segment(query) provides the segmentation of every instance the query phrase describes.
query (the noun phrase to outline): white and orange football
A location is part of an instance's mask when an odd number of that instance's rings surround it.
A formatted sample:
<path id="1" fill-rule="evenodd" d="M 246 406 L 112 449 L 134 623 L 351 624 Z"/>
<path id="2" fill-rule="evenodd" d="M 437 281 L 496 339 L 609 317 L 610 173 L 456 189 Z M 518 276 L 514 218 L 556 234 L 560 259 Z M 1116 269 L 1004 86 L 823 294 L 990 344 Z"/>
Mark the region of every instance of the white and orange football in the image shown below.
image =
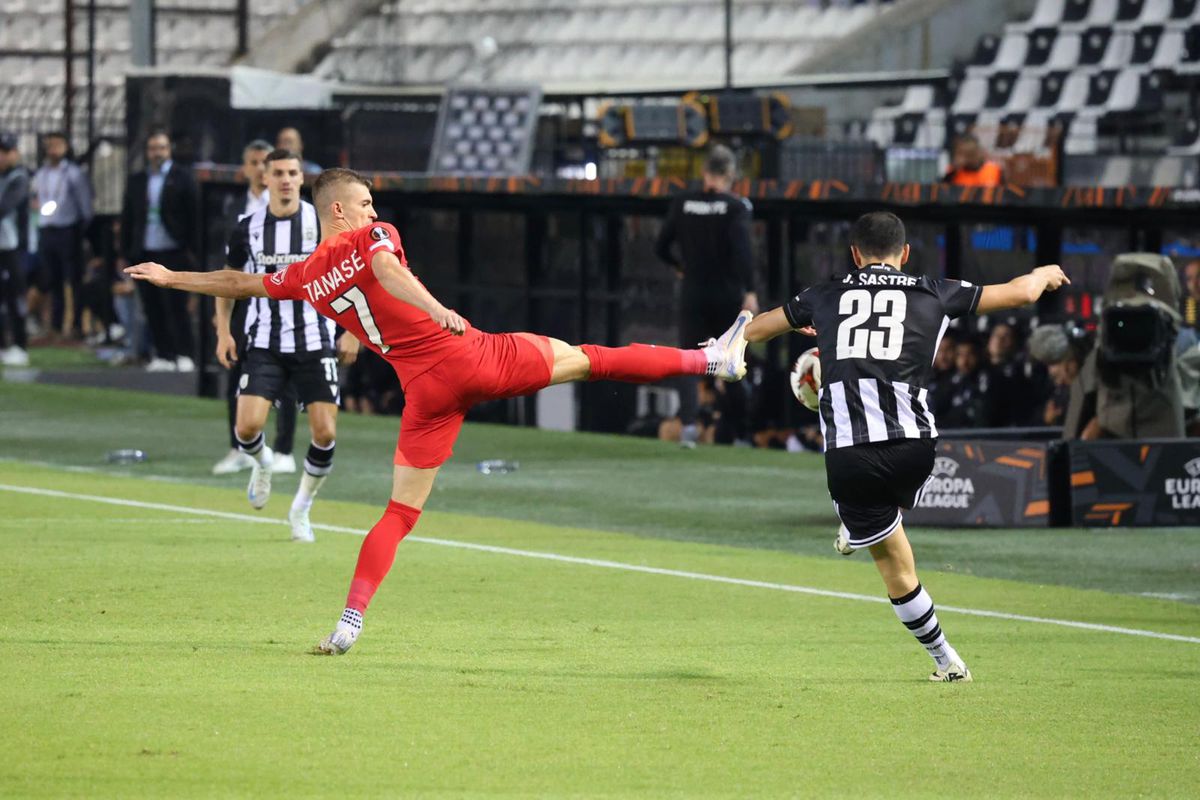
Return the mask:
<path id="1" fill-rule="evenodd" d="M 821 367 L 818 348 L 812 348 L 802 354 L 796 361 L 790 375 L 790 382 L 793 393 L 799 402 L 807 408 L 813 411 L 817 411 L 819 407 L 819 397 L 821 385 Z"/>

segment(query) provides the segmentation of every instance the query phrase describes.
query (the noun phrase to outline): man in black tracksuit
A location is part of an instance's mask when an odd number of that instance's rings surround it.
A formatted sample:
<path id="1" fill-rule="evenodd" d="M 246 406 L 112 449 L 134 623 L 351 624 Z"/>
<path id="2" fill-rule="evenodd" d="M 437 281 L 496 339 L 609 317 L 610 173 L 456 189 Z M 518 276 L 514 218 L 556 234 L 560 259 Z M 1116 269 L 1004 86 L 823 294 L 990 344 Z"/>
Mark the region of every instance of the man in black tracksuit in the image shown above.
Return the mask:
<path id="1" fill-rule="evenodd" d="M 655 246 L 655 252 L 659 258 L 676 269 L 682 283 L 680 346 L 693 347 L 715 330 L 720 330 L 743 309 L 758 313 L 758 302 L 754 287 L 753 257 L 750 236 L 752 208 L 748 200 L 730 192 L 737 168 L 734 155 L 727 147 L 719 145 L 712 148 L 705 162 L 702 189 L 675 196 Z M 697 433 L 698 378 L 690 377 L 680 380 L 681 419 L 684 443 L 695 442 Z"/>

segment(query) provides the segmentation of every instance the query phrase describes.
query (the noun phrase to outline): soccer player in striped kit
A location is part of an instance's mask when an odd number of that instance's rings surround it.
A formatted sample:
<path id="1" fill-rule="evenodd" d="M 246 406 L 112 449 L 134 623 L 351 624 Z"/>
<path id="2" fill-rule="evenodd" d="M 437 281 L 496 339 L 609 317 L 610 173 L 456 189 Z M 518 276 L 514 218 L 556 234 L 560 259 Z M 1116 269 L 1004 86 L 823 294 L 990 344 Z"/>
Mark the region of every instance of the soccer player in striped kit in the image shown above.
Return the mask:
<path id="1" fill-rule="evenodd" d="M 932 601 L 917 578 L 914 557 L 902 524 L 902 509 L 914 508 L 932 471 L 938 430 L 926 397 L 934 356 L 951 320 L 968 313 L 985 314 L 1036 302 L 1043 293 L 1070 282 L 1058 265 L 1040 267 L 1005 284 L 979 287 L 964 281 L 930 279 L 901 272 L 910 252 L 903 223 L 893 214 L 878 211 L 859 218 L 850 230 L 851 253 L 856 269 L 800 293 L 783 306 L 756 317 L 744 334 L 749 342 L 765 341 L 796 329 L 818 337 L 822 380 L 819 407 L 829 491 L 842 524 L 834 546 L 845 555 L 868 547 L 881 574 L 896 615 L 929 652 L 936 665 L 931 681 L 971 681 L 971 672 L 941 631 Z"/>
<path id="2" fill-rule="evenodd" d="M 306 456 L 302 476 L 288 516 L 294 541 L 310 542 L 314 540 L 309 514 L 314 498 L 333 467 L 339 393 L 337 348 L 344 361 L 352 361 L 358 352 L 358 340 L 344 334 L 335 345 L 336 327 L 305 301 L 251 298 L 245 317 L 245 352 L 238 392 L 235 434 L 239 449 L 254 460 L 247 494 L 252 507 L 262 509 L 270 497 L 273 455 L 262 434 L 272 404 L 285 397 L 290 382 L 308 414 L 312 440 Z M 290 151 L 276 149 L 266 156 L 265 167 L 269 203 L 241 219 L 229 237 L 227 269 L 263 276 L 275 274 L 313 254 L 320 240 L 320 223 L 314 206 L 300 199 L 303 174 L 299 157 Z M 238 348 L 229 328 L 233 300 L 219 297 L 217 307 L 218 360 L 227 368 L 238 359 Z"/>

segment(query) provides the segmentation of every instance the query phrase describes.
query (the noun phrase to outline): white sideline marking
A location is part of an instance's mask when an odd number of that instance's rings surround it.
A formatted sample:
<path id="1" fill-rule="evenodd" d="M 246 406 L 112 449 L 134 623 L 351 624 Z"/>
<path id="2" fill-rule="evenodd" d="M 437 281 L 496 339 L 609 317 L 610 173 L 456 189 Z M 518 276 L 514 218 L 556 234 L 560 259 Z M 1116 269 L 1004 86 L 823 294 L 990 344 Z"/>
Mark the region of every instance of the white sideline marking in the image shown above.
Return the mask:
<path id="1" fill-rule="evenodd" d="M 628 563 L 427 537 L 409 536 L 408 541 L 483 552 L 694 580 L 872 603 L 889 603 L 886 598 L 793 585 L 632 564 Z M 0 484 L 0 490 L 33 495 L 94 502 L 104 504 L 220 518 L 258 524 L 287 525 L 285 520 L 252 515 L 133 500 L 39 488 Z M 1196 644 L 1200 644 L 1200 637 L 1182 635 L 1078 621 L 1058 619 L 944 605 L 938 605 L 938 611 L 972 616 L 1048 625 Z M 313 529 L 364 536 L 365 532 L 356 528 L 314 523 Z"/>

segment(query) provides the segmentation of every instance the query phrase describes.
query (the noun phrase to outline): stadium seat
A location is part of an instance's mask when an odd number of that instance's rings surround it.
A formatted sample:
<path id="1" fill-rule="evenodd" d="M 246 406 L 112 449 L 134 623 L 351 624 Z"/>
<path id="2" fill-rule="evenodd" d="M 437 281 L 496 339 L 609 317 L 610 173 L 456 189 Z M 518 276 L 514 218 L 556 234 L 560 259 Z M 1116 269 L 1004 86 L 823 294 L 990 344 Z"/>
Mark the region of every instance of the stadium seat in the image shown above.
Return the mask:
<path id="1" fill-rule="evenodd" d="M 1082 47 L 1081 34 L 1077 32 L 1060 32 L 1056 37 L 1046 62 L 1044 68 L 1050 71 L 1068 71 L 1076 67 L 1080 62 L 1080 56 Z"/>
<path id="2" fill-rule="evenodd" d="M 1187 120 L 1181 130 L 1176 136 L 1168 150 L 1169 154 L 1174 155 L 1195 156 L 1200 154 L 1200 121 L 1193 118 Z"/>
<path id="3" fill-rule="evenodd" d="M 1009 33 L 1004 36 L 994 60 L 990 66 L 996 70 L 1010 70 L 1019 69 L 1025 62 L 1028 47 L 1029 37 L 1022 33 Z"/>
<path id="4" fill-rule="evenodd" d="M 986 78 L 980 77 L 968 76 L 961 82 L 951 108 L 954 113 L 963 113 L 976 112 L 984 107 L 988 92 L 988 82 Z"/>
<path id="5" fill-rule="evenodd" d="M 1065 85 L 1069 76 L 1067 71 L 1055 71 L 1044 74 L 1041 79 L 1038 98 L 1033 105 L 1039 108 L 1052 108 L 1058 105 L 1059 101 L 1063 94 Z"/>
<path id="6" fill-rule="evenodd" d="M 1118 73 L 1112 69 L 1090 74 L 1086 99 L 1084 106 L 1097 109 L 1106 106 L 1113 93 Z"/>
<path id="7" fill-rule="evenodd" d="M 982 37 L 978 40 L 974 54 L 969 65 L 976 67 L 990 67 L 995 60 L 1001 43 L 1001 37 L 991 34 Z"/>
<path id="8" fill-rule="evenodd" d="M 1006 107 L 1013 92 L 1018 73 L 1013 71 L 995 73 L 987 80 L 987 92 L 983 107 L 987 109 L 1000 109 Z"/>
<path id="9" fill-rule="evenodd" d="M 1084 31 L 1081 37 L 1081 46 L 1078 63 L 1079 66 L 1099 66 L 1104 62 L 1106 52 L 1113 37 L 1113 29 L 1106 27 L 1093 27 Z"/>
<path id="10" fill-rule="evenodd" d="M 1171 4 L 1170 21 L 1186 22 L 1195 20 L 1200 6 L 1200 0 L 1171 0 Z"/>
<path id="11" fill-rule="evenodd" d="M 1071 23 L 1072 22 L 1082 23 L 1088 19 L 1092 4 L 1090 0 L 1067 0 L 1063 6 L 1062 15 L 1059 21 Z"/>
<path id="12" fill-rule="evenodd" d="M 1041 28 L 1029 32 L 1027 36 L 1027 47 L 1024 60 L 1024 66 L 1042 66 L 1047 63 L 1057 38 L 1057 30 L 1053 28 Z"/>
<path id="13" fill-rule="evenodd" d="M 1013 89 L 1004 107 L 1005 111 L 1012 113 L 1022 113 L 1036 106 L 1038 102 L 1041 89 L 1041 80 L 1039 76 L 1024 72 L 1017 76 Z"/>
<path id="14" fill-rule="evenodd" d="M 1057 27 L 1064 19 L 1064 6 L 1068 0 L 1039 0 L 1038 4 L 1029 20 L 1022 25 L 1028 29 L 1050 27 Z"/>

